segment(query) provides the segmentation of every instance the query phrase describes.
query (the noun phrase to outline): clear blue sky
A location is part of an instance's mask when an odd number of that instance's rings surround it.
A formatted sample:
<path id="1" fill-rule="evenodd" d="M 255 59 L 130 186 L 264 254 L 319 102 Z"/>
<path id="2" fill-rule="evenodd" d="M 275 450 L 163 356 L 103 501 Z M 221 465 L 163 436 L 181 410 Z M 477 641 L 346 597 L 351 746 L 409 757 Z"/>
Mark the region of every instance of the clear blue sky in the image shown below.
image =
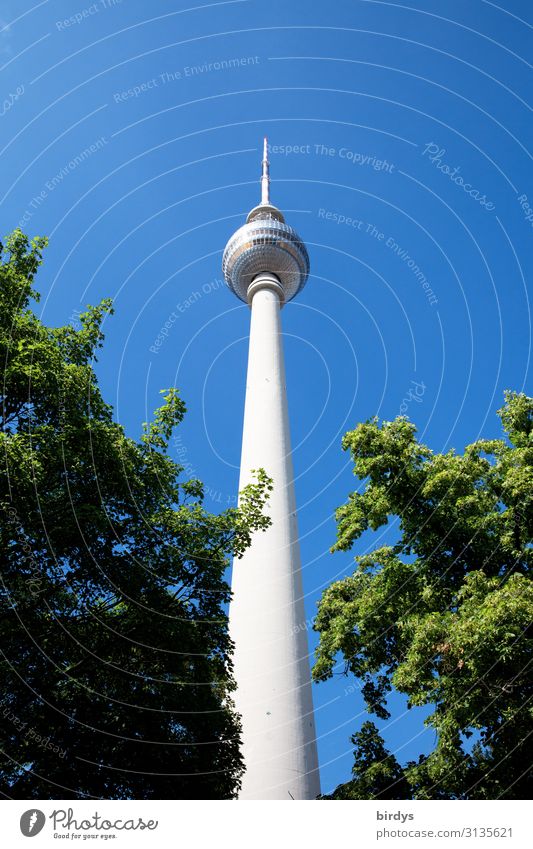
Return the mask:
<path id="1" fill-rule="evenodd" d="M 404 411 L 436 452 L 501 433 L 496 415 L 505 388 L 527 389 L 532 324 L 526 284 L 532 272 L 533 196 L 530 139 L 532 8 L 528 0 L 413 0 L 411 5 L 376 0 L 199 2 L 119 0 L 2 0 L 0 54 L 3 103 L 0 108 L 0 141 L 2 234 L 22 222 L 28 235 L 47 234 L 51 240 L 39 281 L 43 319 L 52 325 L 74 320 L 82 306 L 112 295 L 117 314 L 106 323 L 107 343 L 97 368 L 105 395 L 132 436 L 159 401 L 158 389 L 177 384 L 190 409 L 172 450 L 207 485 L 207 506 L 220 510 L 236 495 L 243 407 L 249 311 L 221 285 L 221 253 L 228 238 L 259 198 L 260 145 L 265 132 L 278 151 L 271 154 L 272 197 L 308 244 L 313 272 L 304 291 L 283 313 L 307 613 L 311 620 L 323 587 L 352 569 L 352 554 L 328 554 L 335 537 L 333 513 L 355 485 L 349 462 L 339 447 L 343 432 L 375 414 L 388 420 Z M 324 791 L 349 776 L 352 759 L 349 737 L 366 717 L 355 683 L 340 676 L 314 689 Z M 387 742 L 401 760 L 416 756 L 434 743 L 420 710 L 406 712 L 403 699 L 392 699 L 393 721 L 381 724 Z M 161 345 L 161 331 L 172 312 L 177 315 Z M 358 553 L 384 537 L 361 539 Z"/>

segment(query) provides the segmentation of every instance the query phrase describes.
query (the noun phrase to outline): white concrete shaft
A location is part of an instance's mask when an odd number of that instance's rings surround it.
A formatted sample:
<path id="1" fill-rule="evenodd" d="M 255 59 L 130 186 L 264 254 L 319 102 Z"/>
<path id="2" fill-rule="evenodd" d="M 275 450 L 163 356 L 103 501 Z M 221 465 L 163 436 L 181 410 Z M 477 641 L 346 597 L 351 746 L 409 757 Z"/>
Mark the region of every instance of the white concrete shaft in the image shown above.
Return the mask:
<path id="1" fill-rule="evenodd" d="M 243 723 L 243 753 L 246 767 L 240 799 L 315 799 L 320 790 L 299 547 L 280 317 L 280 302 L 277 292 L 269 288 L 260 288 L 254 280 L 256 290 L 251 302 L 251 324 L 241 464 L 240 489 L 252 479 L 251 470 L 263 467 L 275 484 L 267 508 L 273 524 L 266 532 L 254 534 L 251 546 L 242 558 L 234 560 L 232 581 L 233 597 L 230 607 L 230 633 L 235 645 L 234 665 L 237 688 L 235 702 Z M 268 286 L 269 276 L 265 275 L 264 283 Z"/>

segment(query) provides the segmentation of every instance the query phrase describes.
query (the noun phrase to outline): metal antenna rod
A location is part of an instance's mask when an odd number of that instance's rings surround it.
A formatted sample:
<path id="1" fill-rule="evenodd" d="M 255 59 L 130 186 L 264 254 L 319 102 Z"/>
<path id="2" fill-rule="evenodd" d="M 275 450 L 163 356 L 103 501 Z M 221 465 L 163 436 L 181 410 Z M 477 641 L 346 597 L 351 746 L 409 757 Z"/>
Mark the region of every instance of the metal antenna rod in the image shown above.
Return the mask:
<path id="1" fill-rule="evenodd" d="M 264 137 L 264 145 L 262 165 L 261 188 L 261 205 L 270 205 L 269 186 L 270 182 L 269 173 L 268 146 L 268 142 L 267 137 Z"/>

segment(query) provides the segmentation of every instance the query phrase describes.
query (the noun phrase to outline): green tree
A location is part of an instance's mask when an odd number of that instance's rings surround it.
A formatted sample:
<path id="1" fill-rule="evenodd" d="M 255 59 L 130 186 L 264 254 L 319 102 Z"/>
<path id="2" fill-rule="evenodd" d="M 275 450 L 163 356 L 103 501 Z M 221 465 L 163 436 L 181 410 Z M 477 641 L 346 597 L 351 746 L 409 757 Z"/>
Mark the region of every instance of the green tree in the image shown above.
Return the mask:
<path id="1" fill-rule="evenodd" d="M 331 676 L 337 660 L 344 664 L 344 671 L 360 679 L 368 710 L 384 720 L 389 717 L 386 698 L 393 687 L 407 696 L 409 706 L 432 705 L 433 711 L 426 723 L 436 730 L 436 748 L 427 756 L 402 768 L 413 798 L 529 799 L 533 788 L 532 744 L 533 720 L 533 585 L 531 579 L 533 523 L 533 398 L 508 391 L 504 408 L 499 412 L 507 437 L 470 444 L 462 454 L 436 454 L 417 440 L 415 427 L 403 417 L 380 424 L 374 418 L 344 436 L 343 446 L 353 457 L 355 475 L 365 483 L 363 492 L 354 492 L 337 511 L 338 538 L 333 550 L 347 551 L 366 530 L 376 530 L 397 516 L 399 542 L 358 557 L 354 574 L 331 585 L 322 596 L 315 626 L 320 634 L 314 678 L 321 681 Z M 334 798 L 371 798 L 384 792 L 381 784 L 376 788 L 372 778 L 378 764 L 391 766 L 388 754 L 370 750 L 364 738 L 356 736 L 356 779 L 335 791 Z M 401 785 L 394 763 L 390 769 L 390 799 Z"/>
<path id="2" fill-rule="evenodd" d="M 331 795 L 323 795 L 321 799 L 357 799 L 361 800 L 376 799 L 382 800 L 393 799 L 411 799 L 410 787 L 405 777 L 404 771 L 394 756 L 385 747 L 383 740 L 373 722 L 366 721 L 362 725 L 360 730 L 351 737 L 351 741 L 355 748 L 355 756 L 352 771 L 353 779 L 337 787 Z"/>
<path id="3" fill-rule="evenodd" d="M 0 255 L 1 470 L 0 475 L 0 677 L 1 789 L 5 796 L 15 798 L 234 798 L 243 771 L 239 747 L 240 725 L 230 702 L 233 683 L 225 607 L 231 593 L 224 576 L 230 555 L 240 556 L 249 543 L 251 532 L 268 526 L 261 511 L 271 485 L 263 472 L 245 490 L 239 507 L 214 516 L 202 506 L 202 484 L 196 480 L 179 481 L 181 469 L 167 453 L 172 430 L 182 419 L 186 408 L 174 388 L 164 393 L 163 403 L 138 441 L 127 436 L 101 396 L 92 363 L 103 339 L 102 320 L 113 310 L 108 300 L 82 314 L 79 327 L 46 328 L 30 307 L 38 297 L 32 286 L 46 239 L 29 240 L 18 230 L 9 237 Z"/>

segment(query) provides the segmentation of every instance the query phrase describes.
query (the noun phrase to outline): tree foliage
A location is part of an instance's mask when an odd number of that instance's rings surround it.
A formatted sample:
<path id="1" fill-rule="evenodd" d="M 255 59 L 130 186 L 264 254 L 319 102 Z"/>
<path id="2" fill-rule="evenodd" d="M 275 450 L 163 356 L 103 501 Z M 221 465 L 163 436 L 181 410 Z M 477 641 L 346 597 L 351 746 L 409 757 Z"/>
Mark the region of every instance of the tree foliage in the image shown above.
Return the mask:
<path id="1" fill-rule="evenodd" d="M 355 574 L 331 585 L 323 594 L 315 626 L 321 634 L 313 676 L 319 681 L 331 676 L 339 656 L 346 672 L 360 679 L 368 710 L 382 719 L 388 719 L 387 697 L 393 687 L 407 696 L 409 706 L 431 705 L 434 710 L 426 722 L 437 731 L 434 751 L 403 767 L 400 774 L 374 735 L 374 749 L 368 747 L 369 722 L 355 738 L 356 750 L 355 780 L 338 788 L 333 798 L 401 798 L 407 781 L 412 798 L 529 799 L 533 781 L 532 751 L 533 713 L 533 585 L 531 579 L 533 523 L 533 398 L 507 391 L 504 408 L 499 412 L 506 435 L 503 439 L 481 440 L 467 447 L 463 454 L 436 454 L 417 440 L 415 426 L 403 417 L 391 422 L 368 421 L 345 435 L 343 446 L 354 457 L 354 474 L 364 482 L 364 492 L 354 492 L 337 511 L 338 538 L 333 550 L 347 551 L 366 529 L 378 530 L 396 516 L 400 540 L 356 558 Z M 379 768 L 391 778 L 388 784 L 371 778 Z"/>
<path id="2" fill-rule="evenodd" d="M 39 296 L 32 286 L 46 240 L 29 241 L 17 230 L 8 239 L 0 254 L 0 336 L 1 390 L 0 551 L 2 578 L 0 589 L 0 770 L 2 793 L 11 798 L 234 798 L 242 771 L 239 743 L 240 724 L 232 708 L 231 652 L 225 608 L 231 592 L 223 576 L 230 556 L 243 554 L 252 532 L 268 526 L 262 510 L 271 483 L 262 472 L 241 496 L 240 506 L 215 516 L 204 509 L 202 484 L 196 480 L 180 480 L 181 467 L 168 456 L 169 438 L 186 411 L 176 389 L 165 391 L 162 404 L 138 441 L 127 436 L 101 395 L 92 362 L 103 341 L 102 322 L 113 310 L 108 300 L 82 314 L 79 327 L 49 328 L 42 323 L 31 308 Z"/>
<path id="3" fill-rule="evenodd" d="M 321 799 L 336 799 L 345 800 L 352 799 L 365 800 L 378 798 L 382 800 L 393 799 L 411 799 L 410 788 L 402 768 L 394 756 L 386 749 L 383 741 L 374 723 L 367 721 L 362 724 L 360 731 L 351 736 L 351 741 L 355 748 L 355 756 L 352 771 L 353 779 L 341 785 L 330 795 L 323 795 Z"/>

